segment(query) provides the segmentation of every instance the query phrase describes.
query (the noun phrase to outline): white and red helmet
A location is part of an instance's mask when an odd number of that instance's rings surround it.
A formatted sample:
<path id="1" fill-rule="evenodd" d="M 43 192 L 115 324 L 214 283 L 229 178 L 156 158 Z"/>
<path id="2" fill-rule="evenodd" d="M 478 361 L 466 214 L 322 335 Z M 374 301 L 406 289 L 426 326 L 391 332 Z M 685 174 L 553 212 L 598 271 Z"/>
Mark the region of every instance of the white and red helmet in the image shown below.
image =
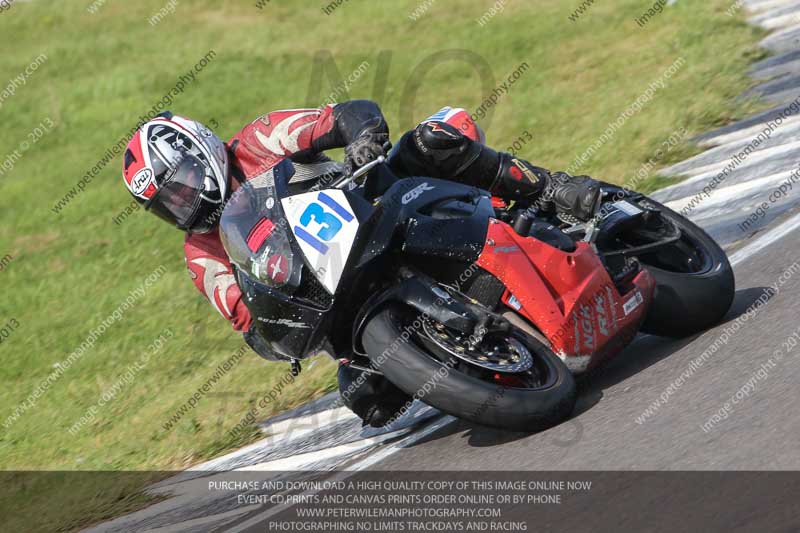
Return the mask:
<path id="1" fill-rule="evenodd" d="M 145 124 L 134 134 L 125 151 L 123 163 L 123 178 L 131 194 L 148 210 L 182 230 L 198 233 L 208 232 L 214 227 L 229 189 L 229 168 L 227 146 L 210 129 L 198 122 L 164 112 Z"/>

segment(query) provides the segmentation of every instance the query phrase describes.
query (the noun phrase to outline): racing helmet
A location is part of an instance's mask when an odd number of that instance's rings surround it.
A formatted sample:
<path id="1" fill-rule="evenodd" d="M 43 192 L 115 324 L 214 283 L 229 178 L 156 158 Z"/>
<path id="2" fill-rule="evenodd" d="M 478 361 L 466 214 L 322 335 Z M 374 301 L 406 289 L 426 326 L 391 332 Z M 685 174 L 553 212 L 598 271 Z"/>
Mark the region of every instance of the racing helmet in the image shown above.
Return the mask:
<path id="1" fill-rule="evenodd" d="M 123 167 L 123 178 L 130 193 L 147 210 L 184 231 L 196 233 L 207 233 L 215 227 L 229 190 L 229 163 L 226 145 L 209 128 L 198 122 L 165 112 L 142 125 L 132 137 L 124 154 Z"/>

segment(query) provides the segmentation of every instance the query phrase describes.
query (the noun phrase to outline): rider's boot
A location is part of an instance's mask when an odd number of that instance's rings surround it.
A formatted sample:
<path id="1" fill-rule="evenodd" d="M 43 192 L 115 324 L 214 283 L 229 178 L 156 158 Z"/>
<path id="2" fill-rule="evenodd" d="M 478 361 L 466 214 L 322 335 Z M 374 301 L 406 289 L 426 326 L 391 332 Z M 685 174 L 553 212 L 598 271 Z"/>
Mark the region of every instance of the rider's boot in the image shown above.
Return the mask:
<path id="1" fill-rule="evenodd" d="M 398 417 L 404 409 L 411 405 L 413 398 L 402 391 L 381 375 L 365 371 L 353 366 L 351 361 L 344 359 L 339 362 L 338 381 L 340 394 L 343 404 L 353 411 L 362 421 L 364 426 L 383 427 Z"/>

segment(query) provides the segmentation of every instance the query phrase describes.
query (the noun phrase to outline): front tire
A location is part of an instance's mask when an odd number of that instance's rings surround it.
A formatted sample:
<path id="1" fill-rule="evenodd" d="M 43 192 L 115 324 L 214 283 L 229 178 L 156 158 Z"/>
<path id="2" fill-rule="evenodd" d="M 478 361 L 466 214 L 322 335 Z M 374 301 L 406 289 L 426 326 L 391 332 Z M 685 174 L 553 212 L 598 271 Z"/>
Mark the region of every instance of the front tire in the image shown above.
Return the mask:
<path id="1" fill-rule="evenodd" d="M 392 305 L 377 313 L 366 325 L 363 336 L 363 344 L 374 366 L 401 390 L 450 415 L 487 426 L 516 431 L 532 432 L 558 424 L 571 414 L 576 400 L 576 389 L 574 379 L 565 365 L 547 346 L 518 329 L 513 329 L 513 337 L 531 352 L 542 369 L 546 369 L 550 376 L 543 387 L 522 388 L 485 380 L 466 362 L 466 367 L 452 366 L 449 370 L 447 365 L 414 340 L 415 334 L 407 335 L 408 328 L 402 326 L 409 323 L 409 313 L 404 306 Z"/>

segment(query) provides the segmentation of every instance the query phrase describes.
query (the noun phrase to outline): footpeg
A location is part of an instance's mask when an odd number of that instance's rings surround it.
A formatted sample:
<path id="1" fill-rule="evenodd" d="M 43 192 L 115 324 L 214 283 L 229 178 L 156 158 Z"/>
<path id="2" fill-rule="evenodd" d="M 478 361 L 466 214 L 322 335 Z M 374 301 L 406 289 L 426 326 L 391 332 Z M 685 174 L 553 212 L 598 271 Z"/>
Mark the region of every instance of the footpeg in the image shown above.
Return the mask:
<path id="1" fill-rule="evenodd" d="M 301 373 L 302 369 L 301 365 L 300 360 L 296 359 L 292 359 L 291 362 L 291 372 L 292 376 L 296 377 Z"/>

